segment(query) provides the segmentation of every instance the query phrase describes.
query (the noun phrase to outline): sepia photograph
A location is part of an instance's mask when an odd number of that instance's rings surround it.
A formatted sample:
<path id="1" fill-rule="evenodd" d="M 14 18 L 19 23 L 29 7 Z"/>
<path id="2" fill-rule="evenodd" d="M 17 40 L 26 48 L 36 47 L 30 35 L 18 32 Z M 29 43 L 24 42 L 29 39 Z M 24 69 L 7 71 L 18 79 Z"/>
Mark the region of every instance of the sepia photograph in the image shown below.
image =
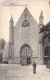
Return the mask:
<path id="1" fill-rule="evenodd" d="M 0 80 L 50 80 L 50 0 L 0 0 Z"/>

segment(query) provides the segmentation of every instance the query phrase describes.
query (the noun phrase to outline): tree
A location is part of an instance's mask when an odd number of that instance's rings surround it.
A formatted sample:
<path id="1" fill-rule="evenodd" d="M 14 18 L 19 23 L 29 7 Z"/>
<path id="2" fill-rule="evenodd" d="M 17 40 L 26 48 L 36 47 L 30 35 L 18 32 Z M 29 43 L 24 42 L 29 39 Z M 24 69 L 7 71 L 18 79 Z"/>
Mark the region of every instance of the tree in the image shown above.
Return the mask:
<path id="1" fill-rule="evenodd" d="M 6 42 L 2 37 L 0 40 L 0 49 L 3 50 L 4 50 L 4 45 L 5 47 Z"/>
<path id="2" fill-rule="evenodd" d="M 43 43 L 45 38 L 46 40 L 47 36 L 50 43 L 50 22 L 41 28 L 39 33 L 43 33 Z M 45 60 L 46 62 L 46 64 L 49 69 L 50 67 L 50 46 L 47 46 L 46 49 L 45 53 L 47 57 L 43 58 L 47 60 Z"/>
<path id="3" fill-rule="evenodd" d="M 46 39 L 47 36 L 50 42 L 50 21 L 49 23 L 44 26 L 43 24 L 43 26 L 40 30 L 39 34 L 40 33 L 43 33 L 43 40 Z"/>

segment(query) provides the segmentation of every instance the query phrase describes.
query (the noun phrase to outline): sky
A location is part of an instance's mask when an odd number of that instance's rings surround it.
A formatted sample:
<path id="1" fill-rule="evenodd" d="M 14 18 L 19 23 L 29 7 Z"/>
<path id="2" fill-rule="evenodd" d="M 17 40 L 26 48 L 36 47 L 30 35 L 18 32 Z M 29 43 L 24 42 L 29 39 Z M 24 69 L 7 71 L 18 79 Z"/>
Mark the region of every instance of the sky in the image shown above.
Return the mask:
<path id="1" fill-rule="evenodd" d="M 0 38 L 4 38 L 7 43 L 9 39 L 9 22 L 12 14 L 14 22 L 14 26 L 15 25 L 20 17 L 26 6 L 27 4 L 27 7 L 30 12 L 37 22 L 39 25 L 39 18 L 41 11 L 43 11 L 44 21 L 44 25 L 48 23 L 50 20 L 50 16 L 49 18 L 50 12 L 49 14 L 50 10 L 49 12 L 50 8 L 50 6 L 49 2 L 50 0 L 4 0 L 0 0 Z M 16 5 L 18 6 L 13 6 L 13 3 Z M 6 5 L 10 5 L 11 3 L 11 6 L 4 6 Z"/>

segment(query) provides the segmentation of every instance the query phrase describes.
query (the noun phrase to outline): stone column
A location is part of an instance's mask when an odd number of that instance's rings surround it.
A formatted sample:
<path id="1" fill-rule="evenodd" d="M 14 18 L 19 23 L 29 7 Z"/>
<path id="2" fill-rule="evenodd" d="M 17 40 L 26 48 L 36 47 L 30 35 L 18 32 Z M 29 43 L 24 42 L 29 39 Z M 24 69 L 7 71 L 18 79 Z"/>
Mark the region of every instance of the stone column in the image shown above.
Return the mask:
<path id="1" fill-rule="evenodd" d="M 42 41 L 43 40 L 39 41 L 39 63 L 42 64 L 44 63 L 44 49 Z"/>
<path id="2" fill-rule="evenodd" d="M 12 45 L 12 63 L 14 63 L 14 45 Z"/>
<path id="3" fill-rule="evenodd" d="M 8 63 L 11 64 L 15 63 L 14 62 L 14 45 L 11 43 L 9 43 L 9 59 Z"/>

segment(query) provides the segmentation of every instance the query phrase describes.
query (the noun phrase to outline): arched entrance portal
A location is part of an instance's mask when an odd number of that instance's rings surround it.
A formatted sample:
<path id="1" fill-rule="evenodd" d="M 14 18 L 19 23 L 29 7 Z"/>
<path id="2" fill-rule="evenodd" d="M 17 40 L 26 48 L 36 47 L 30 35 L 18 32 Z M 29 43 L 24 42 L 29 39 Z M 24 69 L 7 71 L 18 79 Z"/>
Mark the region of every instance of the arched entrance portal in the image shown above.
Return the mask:
<path id="1" fill-rule="evenodd" d="M 26 65 L 30 65 L 31 63 L 32 51 L 29 45 L 26 44 L 21 47 L 20 58 L 21 65 L 25 66 Z"/>

